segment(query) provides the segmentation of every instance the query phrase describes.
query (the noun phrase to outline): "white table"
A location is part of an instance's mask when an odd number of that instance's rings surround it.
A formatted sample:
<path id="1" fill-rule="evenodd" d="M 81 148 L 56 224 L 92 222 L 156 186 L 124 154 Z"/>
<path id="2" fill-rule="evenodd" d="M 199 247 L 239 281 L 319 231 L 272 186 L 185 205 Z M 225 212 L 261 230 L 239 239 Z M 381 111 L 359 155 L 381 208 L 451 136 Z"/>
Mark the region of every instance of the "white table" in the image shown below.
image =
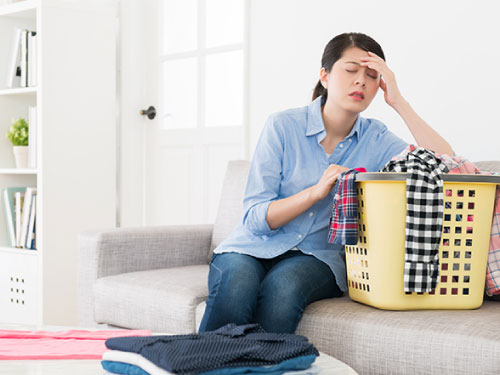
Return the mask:
<path id="1" fill-rule="evenodd" d="M 102 375 L 107 372 L 101 366 L 100 360 L 0 360 L 0 375 Z M 321 353 L 312 366 L 317 366 L 321 371 L 313 373 L 316 375 L 358 375 L 354 370 L 344 363 L 334 358 L 323 353 Z M 5 324 L 0 324 L 0 329 L 35 330 L 54 331 L 76 329 L 98 330 L 99 329 L 93 328 L 58 326 L 36 326 Z M 156 335 L 163 335 L 166 333 L 153 333 Z"/>

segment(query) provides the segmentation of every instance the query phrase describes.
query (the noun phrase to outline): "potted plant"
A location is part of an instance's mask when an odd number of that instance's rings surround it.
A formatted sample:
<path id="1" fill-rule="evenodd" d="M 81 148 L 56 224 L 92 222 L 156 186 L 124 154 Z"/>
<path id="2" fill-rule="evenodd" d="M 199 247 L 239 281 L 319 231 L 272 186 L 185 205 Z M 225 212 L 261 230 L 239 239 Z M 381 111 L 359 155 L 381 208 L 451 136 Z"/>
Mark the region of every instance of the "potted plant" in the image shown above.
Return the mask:
<path id="1" fill-rule="evenodd" d="M 8 132 L 7 136 L 13 145 L 13 149 L 17 168 L 27 168 L 28 164 L 28 139 L 29 129 L 27 121 L 23 118 L 19 118 L 18 120 L 13 123 Z"/>

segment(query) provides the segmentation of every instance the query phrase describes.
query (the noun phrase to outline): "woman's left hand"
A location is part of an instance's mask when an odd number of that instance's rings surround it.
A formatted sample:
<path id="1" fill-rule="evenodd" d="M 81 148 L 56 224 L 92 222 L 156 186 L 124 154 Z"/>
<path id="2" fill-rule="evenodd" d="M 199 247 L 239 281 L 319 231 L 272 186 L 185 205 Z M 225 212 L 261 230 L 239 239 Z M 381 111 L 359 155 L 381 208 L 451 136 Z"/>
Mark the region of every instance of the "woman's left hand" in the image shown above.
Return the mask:
<path id="1" fill-rule="evenodd" d="M 368 52 L 369 57 L 361 57 L 361 65 L 376 70 L 381 77 L 379 86 L 384 92 L 384 96 L 386 103 L 392 107 L 395 107 L 399 103 L 403 101 L 404 99 L 401 94 L 397 85 L 394 73 L 390 70 L 385 61 L 380 57 L 372 52 Z"/>

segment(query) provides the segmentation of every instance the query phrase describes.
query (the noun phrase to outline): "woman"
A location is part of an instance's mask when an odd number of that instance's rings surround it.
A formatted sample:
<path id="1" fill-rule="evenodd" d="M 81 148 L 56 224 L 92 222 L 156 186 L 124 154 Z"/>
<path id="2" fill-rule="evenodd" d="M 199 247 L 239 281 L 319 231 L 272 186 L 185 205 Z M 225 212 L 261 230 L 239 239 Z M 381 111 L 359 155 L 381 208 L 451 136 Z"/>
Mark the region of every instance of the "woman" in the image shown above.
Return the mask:
<path id="1" fill-rule="evenodd" d="M 441 153 L 454 154 L 449 144 L 418 116 L 399 92 L 394 75 L 385 62 L 384 54 L 379 44 L 368 36 L 360 33 L 347 33 L 336 36 L 325 46 L 319 80 L 310 105 L 273 114 L 267 120 L 253 156 L 244 198 L 244 217 L 229 237 L 214 250 L 208 279 L 209 295 L 199 332 L 210 331 L 229 323 L 243 324 L 256 322 L 269 332 L 294 333 L 307 305 L 318 300 L 341 296 L 347 289 L 343 245 L 328 244 L 328 226 L 333 203 L 332 188 L 341 172 L 361 166 L 368 171 L 378 171 L 394 156 L 401 152 L 408 144 L 393 134 L 379 120 L 362 118 L 358 115 L 369 106 L 380 87 L 383 91 L 386 103 L 397 111 L 409 128 L 419 146 Z"/>

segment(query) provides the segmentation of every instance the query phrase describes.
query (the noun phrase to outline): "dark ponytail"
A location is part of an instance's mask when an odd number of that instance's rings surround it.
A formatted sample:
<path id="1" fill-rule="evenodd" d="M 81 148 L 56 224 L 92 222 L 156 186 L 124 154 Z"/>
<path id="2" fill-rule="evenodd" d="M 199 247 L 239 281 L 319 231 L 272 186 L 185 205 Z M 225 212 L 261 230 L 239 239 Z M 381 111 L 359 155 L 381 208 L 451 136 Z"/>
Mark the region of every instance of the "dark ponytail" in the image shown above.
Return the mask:
<path id="1" fill-rule="evenodd" d="M 374 53 L 385 60 L 385 55 L 380 45 L 372 38 L 365 34 L 352 32 L 353 33 L 346 33 L 338 35 L 328 42 L 324 50 L 321 62 L 321 65 L 328 74 L 335 63 L 335 62 L 341 58 L 344 51 L 349 48 L 356 47 L 366 51 L 369 51 Z M 320 96 L 322 96 L 326 101 L 327 95 L 327 89 L 324 88 L 320 79 L 314 89 L 312 99 L 314 100 Z"/>
<path id="2" fill-rule="evenodd" d="M 313 92 L 313 100 L 320 96 L 324 96 L 326 99 L 327 95 L 327 91 L 324 87 L 321 82 L 321 80 L 318 80 L 318 82 Z"/>

